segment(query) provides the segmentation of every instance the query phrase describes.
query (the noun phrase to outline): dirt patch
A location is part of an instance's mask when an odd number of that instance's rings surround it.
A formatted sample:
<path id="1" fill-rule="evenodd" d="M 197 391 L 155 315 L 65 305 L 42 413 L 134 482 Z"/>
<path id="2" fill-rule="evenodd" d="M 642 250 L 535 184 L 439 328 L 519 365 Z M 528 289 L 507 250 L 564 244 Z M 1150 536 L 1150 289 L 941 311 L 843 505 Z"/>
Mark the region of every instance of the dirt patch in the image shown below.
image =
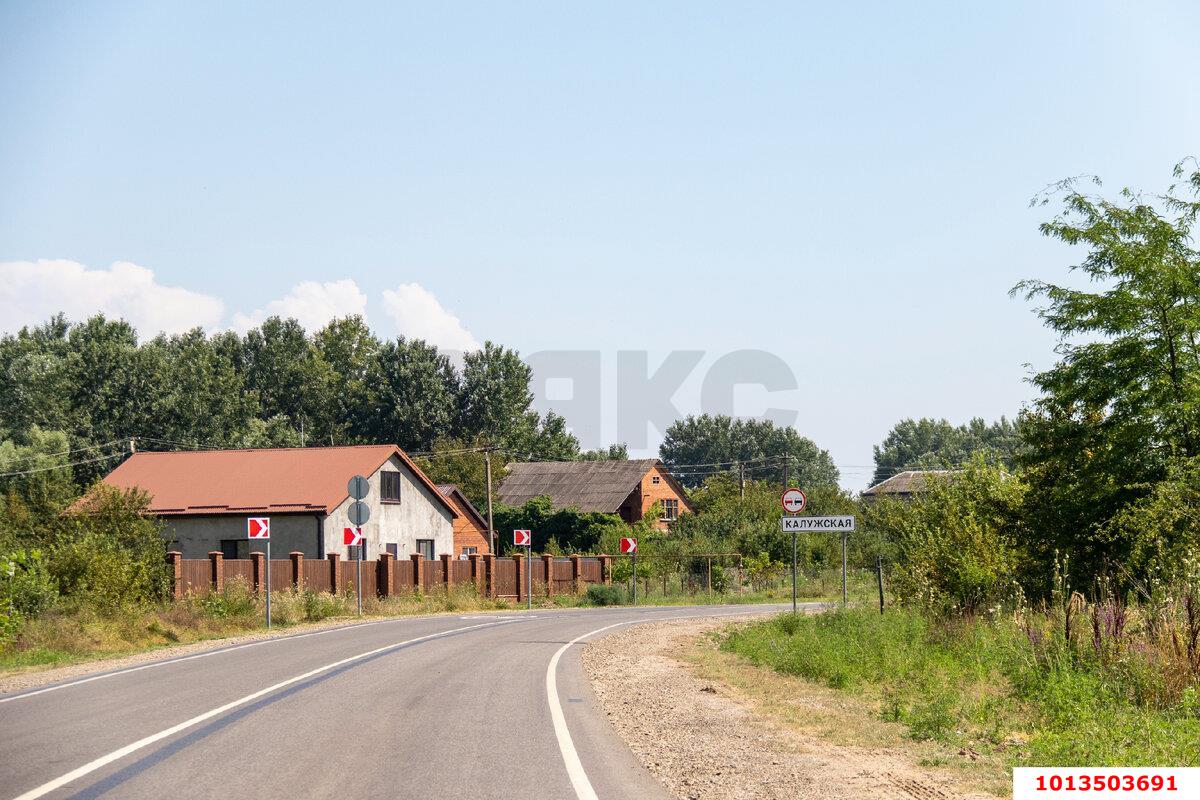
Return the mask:
<path id="1" fill-rule="evenodd" d="M 901 747 L 895 731 L 819 688 L 772 673 L 758 678 L 786 683 L 785 699 L 762 708 L 760 699 L 737 687 L 738 679 L 724 680 L 732 664 L 713 662 L 725 658 L 706 634 L 731 623 L 726 619 L 647 624 L 631 628 L 588 644 L 582 654 L 583 664 L 608 719 L 645 766 L 676 797 L 685 800 L 765 800 L 769 798 L 808 798 L 916 800 L 988 800 L 996 796 L 976 789 L 953 774 L 953 769 L 939 770 L 919 765 L 930 753 L 919 746 Z"/>

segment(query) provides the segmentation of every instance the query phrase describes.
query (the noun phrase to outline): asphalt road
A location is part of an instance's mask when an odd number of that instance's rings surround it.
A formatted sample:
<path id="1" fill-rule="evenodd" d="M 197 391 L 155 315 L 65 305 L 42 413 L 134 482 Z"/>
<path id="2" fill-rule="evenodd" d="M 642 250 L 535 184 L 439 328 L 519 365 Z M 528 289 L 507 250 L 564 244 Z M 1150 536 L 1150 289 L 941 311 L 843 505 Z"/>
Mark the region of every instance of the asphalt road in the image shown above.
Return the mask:
<path id="1" fill-rule="evenodd" d="M 643 621 L 781 611 L 782 606 L 712 606 L 519 612 L 384 620 L 220 650 L 203 656 L 156 662 L 151 666 L 0 697 L 0 797 L 227 798 L 600 798 L 661 799 L 665 793 L 616 736 L 596 704 L 580 665 L 578 641 Z"/>

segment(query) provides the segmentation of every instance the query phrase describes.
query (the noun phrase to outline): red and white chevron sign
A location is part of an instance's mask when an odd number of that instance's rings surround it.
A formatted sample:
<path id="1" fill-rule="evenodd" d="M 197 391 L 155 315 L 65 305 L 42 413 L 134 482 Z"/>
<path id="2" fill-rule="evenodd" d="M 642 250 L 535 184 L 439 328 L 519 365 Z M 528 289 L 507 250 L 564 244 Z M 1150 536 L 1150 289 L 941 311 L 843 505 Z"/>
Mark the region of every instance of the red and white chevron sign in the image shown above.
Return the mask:
<path id="1" fill-rule="evenodd" d="M 637 542 L 636 538 L 628 537 L 623 537 L 620 541 L 620 552 L 624 554 L 632 554 L 637 552 Z"/>
<path id="2" fill-rule="evenodd" d="M 513 531 L 514 539 L 514 546 L 522 547 L 531 545 L 531 531 L 526 529 L 519 529 Z"/>
<path id="3" fill-rule="evenodd" d="M 248 539 L 270 539 L 270 522 L 269 518 L 264 517 L 262 518 L 247 518 Z"/>
<path id="4" fill-rule="evenodd" d="M 357 546 L 361 544 L 363 539 L 362 527 L 343 527 L 343 534 L 344 544 L 348 546 Z"/>

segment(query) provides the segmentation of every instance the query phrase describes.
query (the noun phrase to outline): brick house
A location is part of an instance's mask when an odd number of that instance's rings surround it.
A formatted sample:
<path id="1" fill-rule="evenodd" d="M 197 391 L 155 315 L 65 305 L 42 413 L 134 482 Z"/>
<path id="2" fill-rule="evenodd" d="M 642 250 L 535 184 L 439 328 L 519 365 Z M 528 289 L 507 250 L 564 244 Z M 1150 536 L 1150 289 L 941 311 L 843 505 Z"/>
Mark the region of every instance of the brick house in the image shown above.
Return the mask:
<path id="1" fill-rule="evenodd" d="M 655 504 L 659 503 L 660 513 L 656 526 L 665 531 L 681 514 L 695 511 L 684 489 L 658 459 L 626 460 L 509 463 L 508 474 L 499 487 L 498 499 L 507 506 L 519 506 L 536 497 L 549 496 L 555 508 L 576 508 L 583 511 L 617 514 L 629 525 L 641 519 Z"/>
<path id="2" fill-rule="evenodd" d="M 453 553 L 457 556 L 469 555 L 474 553 L 487 554 L 491 552 L 487 524 L 485 519 L 460 489 L 455 484 L 440 484 L 436 487 L 450 502 L 459 514 L 453 525 Z"/>
<path id="3" fill-rule="evenodd" d="M 251 551 L 265 550 L 264 542 L 247 540 L 247 517 L 270 517 L 273 556 L 299 550 L 308 558 L 323 558 L 329 553 L 353 554 L 343 541 L 343 528 L 350 527 L 348 481 L 356 475 L 366 476 L 370 487 L 365 500 L 371 516 L 363 528 L 366 547 L 362 557 L 372 560 L 387 551 L 403 559 L 417 552 L 431 559 L 454 550 L 453 524 L 460 513 L 400 448 L 390 444 L 364 446 L 159 452 L 136 452 L 104 478 L 104 483 L 123 489 L 138 487 L 150 495 L 149 510 L 164 521 L 164 534 L 186 559 L 203 558 L 210 551 L 221 551 L 229 558 L 248 558 Z"/>

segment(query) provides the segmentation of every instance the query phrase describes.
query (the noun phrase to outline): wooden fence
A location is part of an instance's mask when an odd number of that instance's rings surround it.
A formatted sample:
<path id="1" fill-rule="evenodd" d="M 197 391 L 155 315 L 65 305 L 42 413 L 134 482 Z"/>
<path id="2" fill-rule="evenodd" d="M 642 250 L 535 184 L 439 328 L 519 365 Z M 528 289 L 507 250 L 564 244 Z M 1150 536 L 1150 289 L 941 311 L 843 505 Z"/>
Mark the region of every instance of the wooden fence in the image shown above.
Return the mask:
<path id="1" fill-rule="evenodd" d="M 364 561 L 361 567 L 363 593 L 384 597 L 419 591 L 426 592 L 449 591 L 457 586 L 472 585 L 480 595 L 525 601 L 529 577 L 535 595 L 579 593 L 590 583 L 612 583 L 612 557 L 607 555 L 558 557 L 548 555 L 532 558 L 527 569 L 525 556 L 501 557 L 473 554 L 466 559 L 456 559 L 447 553 L 434 560 L 426 560 L 418 553 L 404 560 L 385 553 L 376 560 Z M 221 590 L 229 580 L 242 580 L 256 592 L 262 591 L 266 578 L 265 554 L 252 552 L 250 559 L 226 560 L 219 551 L 210 552 L 208 559 L 184 559 L 180 552 L 167 553 L 174 577 L 174 597 L 179 600 L 188 595 L 202 595 Z M 292 552 L 287 559 L 271 559 L 271 590 L 306 589 L 319 592 L 355 592 L 359 568 L 355 561 L 342 559 L 340 554 L 331 554 L 323 560 L 306 559 L 301 552 Z"/>

